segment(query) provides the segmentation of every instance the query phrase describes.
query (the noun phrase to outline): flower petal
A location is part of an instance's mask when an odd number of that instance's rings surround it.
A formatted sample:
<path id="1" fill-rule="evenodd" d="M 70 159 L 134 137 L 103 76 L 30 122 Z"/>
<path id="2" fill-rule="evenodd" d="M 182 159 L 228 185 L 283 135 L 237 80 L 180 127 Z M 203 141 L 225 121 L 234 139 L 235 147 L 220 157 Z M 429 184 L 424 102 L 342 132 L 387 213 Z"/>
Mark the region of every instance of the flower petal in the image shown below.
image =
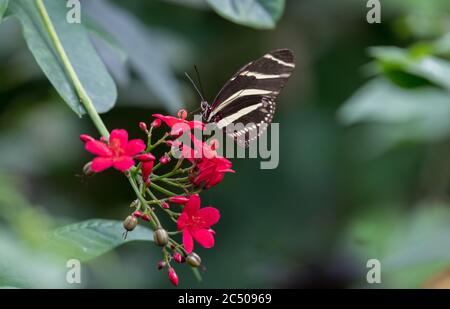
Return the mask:
<path id="1" fill-rule="evenodd" d="M 108 157 L 96 157 L 92 162 L 91 167 L 92 171 L 96 172 L 97 173 L 109 168 L 113 166 L 113 159 Z"/>
<path id="2" fill-rule="evenodd" d="M 192 231 L 192 235 L 195 240 L 203 247 L 206 248 L 210 248 L 214 246 L 214 241 L 215 243 L 214 237 L 212 233 L 205 229 L 197 229 L 199 230 Z"/>
<path id="3" fill-rule="evenodd" d="M 146 146 L 144 142 L 140 139 L 134 139 L 129 141 L 125 149 L 126 154 L 130 156 L 134 156 L 140 153 L 145 150 Z"/>
<path id="4" fill-rule="evenodd" d="M 200 208 L 200 202 L 201 204 L 200 198 L 198 194 L 195 194 L 190 196 L 189 200 L 186 204 L 184 208 L 183 212 L 185 212 L 189 215 L 195 215 L 198 211 Z"/>
<path id="5" fill-rule="evenodd" d="M 145 182 L 147 182 L 152 171 L 154 165 L 154 161 L 145 161 L 147 162 L 142 162 L 142 168 L 141 166 L 142 174 L 142 178 L 145 184 Z"/>
<path id="6" fill-rule="evenodd" d="M 114 168 L 122 172 L 129 170 L 135 163 L 133 159 L 131 157 L 127 156 L 122 156 L 120 157 L 115 159 L 113 164 Z"/>
<path id="7" fill-rule="evenodd" d="M 172 128 L 175 124 L 184 122 L 185 121 L 176 117 L 170 116 L 165 116 L 161 114 L 153 114 L 152 116 L 163 121 L 164 122 L 170 127 Z"/>
<path id="8" fill-rule="evenodd" d="M 100 141 L 96 140 L 94 140 L 86 142 L 85 147 L 86 150 L 93 154 L 98 156 L 102 156 L 107 157 L 112 155 L 112 153 L 108 146 L 104 143 Z"/>
<path id="9" fill-rule="evenodd" d="M 189 217 L 188 216 L 184 211 L 178 219 L 177 222 L 177 226 L 178 230 L 183 230 L 188 225 L 189 221 Z"/>
<path id="10" fill-rule="evenodd" d="M 195 120 L 191 121 L 188 122 L 188 123 L 192 130 L 193 129 L 199 129 L 204 130 L 205 128 L 205 126 L 203 122 Z"/>
<path id="11" fill-rule="evenodd" d="M 116 129 L 111 132 L 109 140 L 110 144 L 111 144 L 113 140 L 119 140 L 120 142 L 120 146 L 125 148 L 128 142 L 128 133 L 126 130 L 122 129 Z"/>
<path id="12" fill-rule="evenodd" d="M 194 247 L 193 237 L 192 237 L 191 233 L 187 230 L 183 230 L 182 239 L 182 241 L 186 251 L 188 254 L 192 252 Z"/>
<path id="13" fill-rule="evenodd" d="M 205 224 L 204 228 L 208 228 L 215 224 L 219 221 L 220 217 L 220 215 L 219 210 L 213 207 L 205 207 L 201 209 L 200 209 L 197 216 L 201 217 Z"/>

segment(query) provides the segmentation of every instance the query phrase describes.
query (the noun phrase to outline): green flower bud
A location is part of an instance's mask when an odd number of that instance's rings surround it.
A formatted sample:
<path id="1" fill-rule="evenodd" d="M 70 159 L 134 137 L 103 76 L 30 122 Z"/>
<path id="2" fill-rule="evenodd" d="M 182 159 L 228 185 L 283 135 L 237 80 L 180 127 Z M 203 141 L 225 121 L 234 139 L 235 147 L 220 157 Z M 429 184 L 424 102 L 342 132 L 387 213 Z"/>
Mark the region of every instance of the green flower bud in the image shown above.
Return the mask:
<path id="1" fill-rule="evenodd" d="M 129 216 L 124 219 L 123 223 L 123 227 L 124 227 L 126 231 L 130 231 L 134 230 L 138 223 L 138 221 L 136 217 L 132 215 Z"/>
<path id="2" fill-rule="evenodd" d="M 153 236 L 154 241 L 156 245 L 160 246 L 164 247 L 163 246 L 167 245 L 169 238 L 169 236 L 166 230 L 162 228 L 158 228 L 158 229 L 154 231 Z"/>
<path id="3" fill-rule="evenodd" d="M 201 260 L 200 256 L 193 252 L 186 257 L 186 261 L 190 266 L 195 267 L 199 267 L 201 263 Z"/>

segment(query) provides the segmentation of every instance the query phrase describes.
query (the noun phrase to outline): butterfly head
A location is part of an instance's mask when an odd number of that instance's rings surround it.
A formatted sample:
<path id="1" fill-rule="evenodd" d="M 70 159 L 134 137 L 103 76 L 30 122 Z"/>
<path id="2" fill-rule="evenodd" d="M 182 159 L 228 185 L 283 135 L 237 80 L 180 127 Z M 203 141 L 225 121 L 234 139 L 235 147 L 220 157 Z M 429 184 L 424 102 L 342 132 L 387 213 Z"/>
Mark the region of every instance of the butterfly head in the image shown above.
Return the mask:
<path id="1" fill-rule="evenodd" d="M 209 104 L 206 100 L 202 100 L 201 103 L 201 105 L 202 115 L 204 119 L 207 119 L 209 115 L 210 111 L 210 109 L 211 109 Z"/>

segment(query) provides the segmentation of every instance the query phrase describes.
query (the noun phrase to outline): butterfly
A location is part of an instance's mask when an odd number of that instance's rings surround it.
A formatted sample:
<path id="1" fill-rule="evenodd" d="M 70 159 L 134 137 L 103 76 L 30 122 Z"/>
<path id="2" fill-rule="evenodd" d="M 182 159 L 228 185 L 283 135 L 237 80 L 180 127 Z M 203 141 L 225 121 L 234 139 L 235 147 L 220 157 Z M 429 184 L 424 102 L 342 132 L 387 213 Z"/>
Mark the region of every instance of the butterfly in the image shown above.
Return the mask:
<path id="1" fill-rule="evenodd" d="M 218 128 L 223 130 L 226 134 L 234 139 L 237 143 L 243 147 L 248 147 L 251 141 L 260 136 L 272 121 L 276 107 L 275 101 L 279 94 L 286 84 L 295 67 L 293 51 L 287 49 L 280 49 L 268 53 L 260 58 L 249 63 L 244 66 L 232 76 L 228 82 L 224 85 L 211 105 L 203 99 L 201 103 L 202 116 L 205 123 L 215 123 Z M 236 124 L 242 124 L 237 127 Z"/>

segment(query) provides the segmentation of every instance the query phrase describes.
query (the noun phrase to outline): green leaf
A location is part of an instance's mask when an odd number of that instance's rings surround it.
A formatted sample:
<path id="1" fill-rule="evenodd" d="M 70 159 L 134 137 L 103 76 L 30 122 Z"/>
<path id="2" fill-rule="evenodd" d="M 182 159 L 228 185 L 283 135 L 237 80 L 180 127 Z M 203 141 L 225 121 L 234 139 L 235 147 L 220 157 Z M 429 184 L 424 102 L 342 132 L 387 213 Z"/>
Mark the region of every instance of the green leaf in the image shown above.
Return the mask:
<path id="1" fill-rule="evenodd" d="M 131 14 L 114 5 L 108 1 L 100 0 L 84 2 L 83 7 L 95 23 L 99 26 L 104 28 L 122 47 L 128 56 L 129 64 L 144 82 L 146 86 L 159 101 L 166 103 L 170 112 L 175 112 L 182 107 L 182 98 L 178 82 L 171 69 L 172 63 L 163 50 L 158 44 L 159 43 L 143 24 Z"/>
<path id="2" fill-rule="evenodd" d="M 372 211 L 365 213 L 354 219 L 345 237 L 344 243 L 340 246 L 352 256 L 355 268 L 362 273 L 355 278 L 358 282 L 358 286 L 369 286 L 365 281 L 367 270 L 366 263 L 369 259 L 376 258 L 381 262 L 382 282 L 378 287 L 389 288 L 415 288 L 422 287 L 427 280 L 437 272 L 449 265 L 450 253 L 450 212 L 448 205 L 426 201 L 419 205 L 410 213 L 387 211 L 385 207 L 380 210 Z"/>
<path id="3" fill-rule="evenodd" d="M 433 46 L 421 44 L 410 49 L 405 49 L 394 47 L 378 47 L 370 49 L 371 55 L 376 58 L 381 65 L 386 74 L 395 71 L 399 71 L 419 77 L 445 89 L 450 91 L 450 62 L 433 56 L 431 53 L 433 52 Z"/>
<path id="4" fill-rule="evenodd" d="M 8 6 L 9 0 L 0 0 L 0 22 L 2 21 L 4 14 L 6 11 Z"/>
<path id="5" fill-rule="evenodd" d="M 39 0 L 34 1 L 26 0 L 15 0 L 10 3 L 8 10 L 9 14 L 18 18 L 23 26 L 23 31 L 27 45 L 44 73 L 65 101 L 77 114 L 81 115 L 86 111 L 80 103 L 81 96 L 80 91 L 82 91 L 98 112 L 105 112 L 113 107 L 117 97 L 117 91 L 114 82 L 94 49 L 82 24 L 68 23 L 66 19 L 67 9 L 64 1 L 54 0 L 43 0 L 43 6 L 50 18 L 50 25 L 45 23 L 42 14 L 38 6 Z M 54 43 L 60 44 L 68 59 L 67 63 L 63 60 Z M 49 26 L 53 26 L 57 35 L 56 39 L 52 40 Z M 73 76 L 69 72 L 69 67 L 74 70 Z"/>
<path id="6" fill-rule="evenodd" d="M 0 228 L 0 241 L 1 245 L 0 256 L 0 286 L 4 287 L 35 288 L 60 288 L 66 285 L 65 276 L 67 269 L 65 260 L 48 252 L 33 249 L 28 246 L 20 239 L 10 234 L 8 230 Z"/>
<path id="7" fill-rule="evenodd" d="M 142 241 L 153 241 L 152 231 L 148 228 L 137 226 L 134 231 L 129 232 L 125 240 L 123 238 L 124 229 L 121 221 L 100 219 L 89 220 L 69 225 L 55 230 L 50 236 L 49 243 L 50 247 L 60 252 L 64 255 L 86 261 L 99 256 L 127 242 L 139 240 Z"/>
<path id="8" fill-rule="evenodd" d="M 275 28 L 277 22 L 280 18 L 283 12 L 285 4 L 285 0 L 206 0 L 210 5 L 219 15 L 236 23 L 258 29 L 271 29 Z"/>
<path id="9" fill-rule="evenodd" d="M 369 156 L 378 155 L 388 150 L 393 146 L 403 141 L 424 142 L 435 141 L 447 138 L 450 134 L 450 94 L 444 90 L 431 86 L 409 89 L 400 87 L 383 78 L 376 78 L 362 87 L 342 105 L 337 114 L 340 121 L 347 125 L 353 125 L 359 123 L 365 123 L 364 131 L 359 130 L 365 134 L 363 142 L 368 144 L 363 147 Z"/>

